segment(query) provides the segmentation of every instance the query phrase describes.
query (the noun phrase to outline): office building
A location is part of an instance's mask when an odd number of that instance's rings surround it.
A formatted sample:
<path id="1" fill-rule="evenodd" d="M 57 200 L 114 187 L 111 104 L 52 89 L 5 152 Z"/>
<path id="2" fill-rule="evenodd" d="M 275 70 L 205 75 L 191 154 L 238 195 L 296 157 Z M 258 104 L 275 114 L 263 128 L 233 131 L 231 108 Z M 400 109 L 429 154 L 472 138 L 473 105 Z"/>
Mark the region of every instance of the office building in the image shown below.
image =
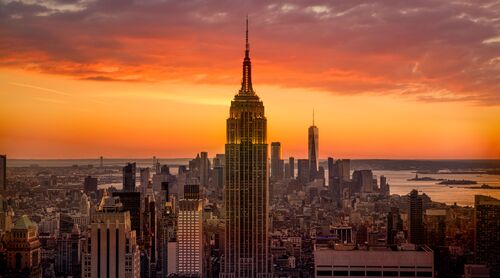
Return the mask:
<path id="1" fill-rule="evenodd" d="M 273 181 L 277 181 L 283 179 L 284 171 L 284 161 L 282 160 L 282 156 L 281 143 L 279 142 L 272 142 L 271 145 L 271 178 Z"/>
<path id="2" fill-rule="evenodd" d="M 289 163 L 288 163 L 290 170 L 289 168 L 290 174 L 290 178 L 295 178 L 295 158 L 293 157 L 289 157 Z"/>
<path id="3" fill-rule="evenodd" d="M 490 271 L 486 265 L 477 265 L 465 264 L 464 267 L 464 274 L 463 278 L 490 278 Z"/>
<path id="4" fill-rule="evenodd" d="M 492 197 L 480 195 L 475 195 L 475 245 L 476 263 L 485 264 L 490 270 L 491 277 L 500 277 L 500 200 Z"/>
<path id="5" fill-rule="evenodd" d="M 200 184 L 202 187 L 206 187 L 209 185 L 210 167 L 211 169 L 210 161 L 208 158 L 208 153 L 206 152 L 201 152 L 200 161 L 199 178 Z"/>
<path id="6" fill-rule="evenodd" d="M 325 248 L 317 248 L 314 252 L 314 260 L 316 277 L 434 277 L 434 272 L 433 251 L 429 248 L 425 246 L 416 248 L 410 244 L 409 248 L 404 247 L 395 252 L 391 248 L 379 247 L 375 247 L 357 250 L 353 250 L 354 245 L 336 245 L 335 249 Z"/>
<path id="7" fill-rule="evenodd" d="M 374 185 L 373 174 L 371 170 L 357 170 L 353 172 L 353 176 L 352 179 L 354 188 L 353 192 L 364 193 L 373 193 L 374 191 Z"/>
<path id="8" fill-rule="evenodd" d="M 158 257 L 159 261 L 157 264 L 158 272 L 160 277 L 166 277 L 177 272 L 177 217 L 174 210 L 174 206 L 172 200 L 167 192 L 166 201 L 162 209 L 158 225 Z"/>
<path id="9" fill-rule="evenodd" d="M 6 155 L 0 155 L 0 191 L 7 191 L 7 180 L 6 176 L 7 160 Z"/>
<path id="10" fill-rule="evenodd" d="M 135 162 L 133 163 L 129 163 L 124 167 L 123 168 L 123 191 L 129 192 L 133 192 L 135 191 L 136 181 L 136 164 Z"/>
<path id="11" fill-rule="evenodd" d="M 382 175 L 381 177 L 380 175 L 380 194 L 387 197 L 388 196 L 390 196 L 390 188 L 388 183 L 386 177 Z"/>
<path id="12" fill-rule="evenodd" d="M 310 180 L 309 161 L 308 159 L 298 159 L 297 162 L 297 166 L 298 170 L 297 179 L 298 181 L 304 184 L 308 183 Z"/>
<path id="13" fill-rule="evenodd" d="M 123 206 L 118 197 L 110 197 L 105 193 L 93 215 L 89 230 L 87 232 L 82 245 L 82 277 L 121 277 L 140 278 L 140 253 L 138 245 L 136 243 L 136 232 L 132 230 L 129 211 L 123 210 Z"/>
<path id="14" fill-rule="evenodd" d="M 214 161 L 213 170 L 213 183 L 215 187 L 215 189 L 218 195 L 222 196 L 222 192 L 224 185 L 225 178 L 224 177 L 224 172 L 225 158 L 224 154 L 216 154 L 216 156 L 213 161 Z"/>
<path id="15" fill-rule="evenodd" d="M 141 192 L 113 192 L 112 195 L 114 197 L 119 197 L 121 203 L 124 211 L 129 211 L 129 216 L 131 223 L 131 228 L 136 232 L 136 236 L 139 240 L 142 239 L 142 227 L 141 225 L 143 217 L 141 211 Z"/>
<path id="16" fill-rule="evenodd" d="M 4 198 L 0 194 L 0 237 L 7 232 L 11 231 L 13 224 L 14 211 L 13 209 Z"/>
<path id="17" fill-rule="evenodd" d="M 81 232 L 78 224 L 73 224 L 70 232 L 60 232 L 60 233 L 57 239 L 57 244 L 55 260 L 55 270 L 56 276 L 71 277 L 80 277 L 81 273 L 81 256 L 83 236 Z"/>
<path id="18" fill-rule="evenodd" d="M 314 122 L 314 111 L 313 113 L 313 121 L 312 126 L 309 127 L 308 132 L 308 153 L 309 169 L 310 173 L 309 176 L 310 180 L 314 180 L 316 177 L 318 171 L 319 163 L 319 141 L 318 135 L 319 137 L 319 131 Z"/>
<path id="19" fill-rule="evenodd" d="M 184 199 L 179 200 L 179 205 L 177 231 L 177 274 L 182 275 L 190 275 L 190 277 L 200 277 L 204 274 L 203 263 L 203 206 L 200 198 L 199 185 L 195 184 L 185 185 L 184 194 Z"/>
<path id="20" fill-rule="evenodd" d="M 148 278 L 155 271 L 157 259 L 157 226 L 156 205 L 154 191 L 150 182 L 147 187 L 143 196 L 143 203 L 144 201 L 143 210 L 143 231 L 142 244 L 144 251 L 144 255 L 146 259 L 147 257 L 147 262 L 142 269 L 143 273 L 147 273 Z"/>
<path id="21" fill-rule="evenodd" d="M 418 190 L 412 190 L 409 195 L 409 204 L 408 217 L 409 227 L 408 232 L 409 236 L 409 242 L 415 244 L 423 244 L 425 235 L 424 227 L 423 222 L 423 205 L 422 196 L 418 194 Z"/>
<path id="22" fill-rule="evenodd" d="M 230 114 L 227 120 L 227 141 L 225 146 L 226 164 L 226 179 L 224 199 L 225 215 L 226 213 L 225 228 L 223 262 L 221 269 L 221 277 L 270 277 L 272 271 L 269 244 L 268 165 L 267 122 L 264 112 L 264 105 L 253 89 L 251 79 L 251 63 L 249 54 L 248 33 L 248 20 L 247 22 L 247 37 L 241 88 L 231 103 Z"/>
<path id="23" fill-rule="evenodd" d="M 98 181 L 97 177 L 86 176 L 84 180 L 84 192 L 89 195 L 92 193 L 97 193 L 98 189 Z"/>
<path id="24" fill-rule="evenodd" d="M 400 215 L 399 210 L 399 209 L 395 207 L 391 207 L 391 208 L 387 215 L 387 227 L 386 231 L 387 235 L 386 241 L 387 245 L 391 246 L 399 243 L 396 240 L 398 233 L 403 231 L 403 222 Z"/>
<path id="25" fill-rule="evenodd" d="M 6 273 L 13 277 L 42 277 L 40 261 L 41 263 L 41 245 L 38 238 L 36 225 L 29 219 L 27 215 L 22 215 L 15 223 L 10 232 L 5 235 L 4 240 L 6 252 L 7 266 Z"/>
<path id="26" fill-rule="evenodd" d="M 447 213 L 446 209 L 440 209 L 434 208 L 436 209 L 427 209 L 425 212 L 425 222 L 426 240 L 426 244 L 433 248 L 445 245 L 446 229 L 446 219 Z"/>
<path id="27" fill-rule="evenodd" d="M 150 182 L 150 171 L 149 167 L 145 168 L 140 168 L 140 192 L 144 195 L 146 191 Z"/>

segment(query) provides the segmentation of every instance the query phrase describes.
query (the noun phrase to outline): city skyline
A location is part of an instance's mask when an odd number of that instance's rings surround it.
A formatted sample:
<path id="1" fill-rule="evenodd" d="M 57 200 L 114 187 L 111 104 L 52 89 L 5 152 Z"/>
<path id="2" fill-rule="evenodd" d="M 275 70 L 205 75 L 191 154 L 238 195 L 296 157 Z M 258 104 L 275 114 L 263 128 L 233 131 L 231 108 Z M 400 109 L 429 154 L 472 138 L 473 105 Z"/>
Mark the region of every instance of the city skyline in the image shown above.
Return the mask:
<path id="1" fill-rule="evenodd" d="M 212 154 L 224 152 L 224 127 L 218 124 L 225 119 L 229 101 L 233 97 L 234 85 L 239 82 L 238 62 L 241 37 L 241 18 L 248 12 L 254 31 L 254 66 L 259 71 L 253 78 L 259 85 L 259 95 L 267 104 L 269 140 L 282 142 L 283 157 L 307 157 L 307 128 L 310 123 L 310 111 L 315 108 L 317 125 L 321 130 L 320 159 L 330 156 L 349 158 L 468 159 L 491 159 L 500 157 L 500 142 L 498 88 L 498 27 L 491 21 L 498 6 L 485 4 L 473 8 L 459 3 L 407 3 L 392 7 L 380 2 L 372 5 L 307 3 L 247 4 L 243 7 L 212 5 L 193 6 L 189 14 L 177 3 L 130 4 L 113 11 L 101 3 L 51 4 L 42 1 L 37 5 L 14 1 L 3 2 L 5 16 L 0 27 L 3 34 L 0 64 L 0 147 L 10 158 L 90 158 L 102 156 L 110 158 L 137 157 L 190 157 L 202 149 Z M 142 25 L 134 24 L 145 12 L 151 17 Z M 161 17 L 166 12 L 177 11 L 177 15 L 166 21 Z M 114 15 L 114 19 L 99 16 L 104 11 Z M 96 28 L 95 20 L 107 24 L 105 28 Z M 76 25 L 82 31 L 78 36 L 71 31 Z M 200 125 L 200 115 L 207 124 Z M 462 32 L 453 32 L 458 26 Z M 318 32 L 306 32 L 312 28 Z"/>
<path id="2" fill-rule="evenodd" d="M 500 276 L 500 85 L 500 3 L 485 0 L 473 6 L 466 2 L 318 1 L 293 0 L 279 3 L 232 1 L 5 0 L 0 3 L 0 276 L 5 278 L 112 277 L 149 278 L 393 277 L 484 278 Z"/>

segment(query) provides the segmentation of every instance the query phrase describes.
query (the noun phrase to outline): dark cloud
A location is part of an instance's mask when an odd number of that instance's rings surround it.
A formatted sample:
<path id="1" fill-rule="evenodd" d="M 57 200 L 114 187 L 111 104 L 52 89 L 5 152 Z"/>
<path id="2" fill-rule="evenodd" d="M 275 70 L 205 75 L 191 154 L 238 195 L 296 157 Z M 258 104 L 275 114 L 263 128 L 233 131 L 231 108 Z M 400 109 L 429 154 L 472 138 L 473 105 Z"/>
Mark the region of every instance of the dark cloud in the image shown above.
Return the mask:
<path id="1" fill-rule="evenodd" d="M 496 1 L 371 1 L 258 1 L 250 3 L 246 1 L 174 1 L 152 0 L 141 1 L 123 0 L 89 1 L 50 0 L 31 4 L 20 1 L 6 1 L 0 5 L 0 66 L 23 68 L 56 74 L 70 75 L 76 78 L 105 81 L 182 79 L 195 82 L 230 83 L 237 84 L 240 77 L 236 67 L 240 64 L 243 45 L 243 19 L 248 12 L 251 20 L 251 43 L 256 82 L 283 86 L 316 88 L 338 94 L 396 94 L 413 97 L 422 101 L 463 101 L 492 105 L 500 104 L 500 3 Z"/>

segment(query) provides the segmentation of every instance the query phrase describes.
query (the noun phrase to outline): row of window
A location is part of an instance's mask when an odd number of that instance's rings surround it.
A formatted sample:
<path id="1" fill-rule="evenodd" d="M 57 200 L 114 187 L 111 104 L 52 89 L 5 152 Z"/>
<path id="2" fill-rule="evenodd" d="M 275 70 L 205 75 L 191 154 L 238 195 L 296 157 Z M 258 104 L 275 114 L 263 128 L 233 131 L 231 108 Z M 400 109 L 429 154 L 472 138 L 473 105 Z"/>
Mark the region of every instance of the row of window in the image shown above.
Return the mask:
<path id="1" fill-rule="evenodd" d="M 412 271 L 368 271 L 351 271 L 343 270 L 339 271 L 323 270 L 317 270 L 317 276 L 326 276 L 330 277 L 333 275 L 334 277 L 338 276 L 361 277 L 382 277 L 380 276 L 389 277 L 433 277 L 432 272 L 428 271 L 420 271 L 416 272 Z"/>

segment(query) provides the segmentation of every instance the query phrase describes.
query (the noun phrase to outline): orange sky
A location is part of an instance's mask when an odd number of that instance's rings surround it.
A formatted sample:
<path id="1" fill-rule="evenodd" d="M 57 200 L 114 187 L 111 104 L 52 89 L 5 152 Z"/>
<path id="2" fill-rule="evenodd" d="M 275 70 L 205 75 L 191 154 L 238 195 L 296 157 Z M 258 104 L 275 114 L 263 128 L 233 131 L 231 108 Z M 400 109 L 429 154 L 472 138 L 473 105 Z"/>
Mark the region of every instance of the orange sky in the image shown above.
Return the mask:
<path id="1" fill-rule="evenodd" d="M 436 6 L 399 6 L 388 9 L 383 2 L 371 6 L 348 4 L 320 4 L 309 6 L 308 2 L 295 0 L 294 4 L 250 5 L 250 37 L 254 87 L 264 103 L 268 120 L 269 141 L 281 141 L 284 156 L 306 157 L 307 131 L 314 108 L 319 129 L 321 157 L 352 158 L 500 158 L 500 34 L 498 26 L 488 21 L 499 7 L 486 5 L 478 7 L 458 6 L 450 13 L 448 4 L 431 4 Z M 203 5 L 189 8 L 178 4 L 123 5 L 113 11 L 103 4 L 84 1 L 78 4 L 64 4 L 5 1 L 0 22 L 0 150 L 11 158 L 150 157 L 192 157 L 198 152 L 223 153 L 225 125 L 231 99 L 239 88 L 244 46 L 242 12 L 237 6 Z M 166 20 L 162 11 L 172 15 Z M 195 5 L 186 0 L 184 5 Z"/>

